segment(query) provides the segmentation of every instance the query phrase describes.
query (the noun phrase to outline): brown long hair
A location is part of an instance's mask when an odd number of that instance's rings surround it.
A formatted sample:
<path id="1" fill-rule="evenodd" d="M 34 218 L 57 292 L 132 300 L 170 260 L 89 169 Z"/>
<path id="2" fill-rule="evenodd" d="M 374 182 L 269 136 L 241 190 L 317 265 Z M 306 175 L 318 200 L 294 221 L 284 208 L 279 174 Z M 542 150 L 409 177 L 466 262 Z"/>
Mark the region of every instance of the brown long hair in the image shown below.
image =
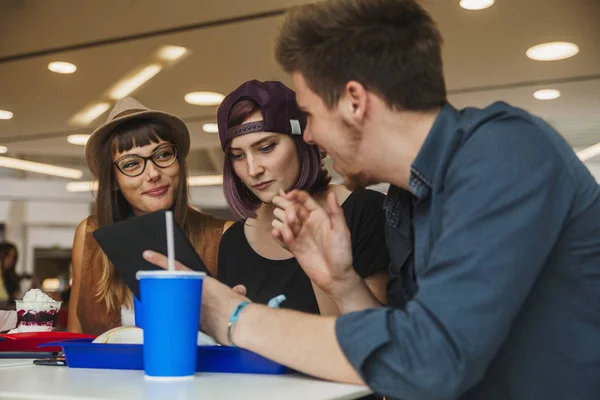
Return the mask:
<path id="1" fill-rule="evenodd" d="M 94 214 L 97 219 L 99 228 L 126 219 L 132 215 L 132 208 L 117 186 L 113 164 L 113 153 L 127 151 L 134 147 L 140 147 L 163 140 L 175 144 L 173 133 L 169 125 L 157 120 L 139 118 L 127 121 L 117 126 L 102 144 L 99 165 L 98 188 Z M 104 300 L 107 310 L 118 308 L 123 305 L 132 306 L 132 294 L 102 250 L 95 257 L 101 257 L 102 272 L 95 295 L 100 300 Z M 178 156 L 178 161 L 180 168 L 179 183 L 172 209 L 175 220 L 191 240 L 195 238 L 191 225 L 187 223 L 187 215 L 189 208 L 189 195 L 187 181 L 187 169 L 185 160 Z"/>

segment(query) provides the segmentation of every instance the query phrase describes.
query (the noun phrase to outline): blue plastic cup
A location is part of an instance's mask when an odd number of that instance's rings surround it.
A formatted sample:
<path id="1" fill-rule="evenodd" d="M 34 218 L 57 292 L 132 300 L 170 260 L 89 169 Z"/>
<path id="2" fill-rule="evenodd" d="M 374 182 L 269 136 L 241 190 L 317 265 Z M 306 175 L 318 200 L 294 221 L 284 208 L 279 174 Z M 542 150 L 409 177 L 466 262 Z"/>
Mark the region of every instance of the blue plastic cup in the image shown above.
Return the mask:
<path id="1" fill-rule="evenodd" d="M 143 311 L 141 302 L 135 295 L 134 297 L 134 310 L 135 326 L 139 328 L 143 329 Z"/>
<path id="2" fill-rule="evenodd" d="M 188 271 L 138 271 L 136 276 L 140 283 L 140 295 L 142 299 L 143 327 L 144 345 L 143 343 L 144 367 L 146 378 L 161 380 L 192 379 L 196 371 L 197 335 L 199 329 L 200 311 L 204 273 Z"/>

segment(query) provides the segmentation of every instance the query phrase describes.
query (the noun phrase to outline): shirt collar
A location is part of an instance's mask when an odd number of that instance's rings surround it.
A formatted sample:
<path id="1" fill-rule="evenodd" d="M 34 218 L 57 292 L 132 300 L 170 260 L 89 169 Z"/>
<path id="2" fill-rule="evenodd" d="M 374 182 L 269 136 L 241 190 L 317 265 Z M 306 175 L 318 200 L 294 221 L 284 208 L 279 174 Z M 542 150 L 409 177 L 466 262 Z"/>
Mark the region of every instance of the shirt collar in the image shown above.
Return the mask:
<path id="1" fill-rule="evenodd" d="M 435 175 L 442 157 L 454 135 L 460 120 L 460 112 L 450 104 L 446 103 L 440 110 L 437 117 L 413 163 L 411 169 L 411 182 L 409 182 L 412 192 L 417 198 L 421 198 L 430 191 L 420 187 L 420 183 L 426 185 L 430 190 L 433 184 Z"/>

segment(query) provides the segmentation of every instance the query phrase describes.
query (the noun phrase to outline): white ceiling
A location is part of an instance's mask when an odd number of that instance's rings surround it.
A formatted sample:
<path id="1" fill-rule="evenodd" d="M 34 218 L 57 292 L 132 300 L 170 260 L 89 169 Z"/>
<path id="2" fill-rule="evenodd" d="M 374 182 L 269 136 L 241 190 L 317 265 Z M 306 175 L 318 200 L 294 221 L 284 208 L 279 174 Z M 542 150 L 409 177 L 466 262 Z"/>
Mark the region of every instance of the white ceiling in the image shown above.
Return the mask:
<path id="1" fill-rule="evenodd" d="M 191 171 L 198 173 L 219 173 L 222 157 L 217 135 L 204 133 L 201 124 L 214 120 L 216 109 L 188 105 L 183 98 L 189 91 L 206 90 L 226 93 L 248 79 L 278 79 L 289 83 L 289 79 L 273 61 L 272 48 L 282 11 L 305 0 L 233 0 L 211 1 L 114 0 L 92 1 L 70 0 L 54 1 L 42 0 L 16 1 L 0 0 L 0 109 L 13 111 L 14 119 L 0 122 L 0 145 L 8 146 L 10 155 L 83 168 L 83 148 L 68 144 L 65 139 L 70 133 L 88 133 L 105 120 L 105 114 L 85 129 L 68 124 L 69 118 L 87 104 L 99 100 L 107 89 L 131 69 L 143 62 L 161 46 L 167 44 L 187 47 L 192 53 L 176 66 L 163 71 L 133 95 L 143 103 L 181 116 L 188 123 L 192 136 Z M 458 106 L 483 106 L 497 100 L 503 100 L 527 109 L 548 119 L 574 147 L 581 148 L 600 142 L 600 27 L 597 21 L 600 16 L 600 0 L 496 0 L 494 7 L 478 12 L 466 11 L 458 6 L 458 0 L 423 0 L 436 19 L 445 38 L 444 61 L 450 100 Z M 580 47 L 580 53 L 571 59 L 554 62 L 536 62 L 527 58 L 524 53 L 530 46 L 547 41 L 573 41 Z M 47 63 L 58 60 L 73 62 L 79 69 L 74 75 L 58 75 L 47 70 Z M 548 87 L 559 89 L 563 96 L 553 101 L 537 101 L 531 96 L 535 90 Z"/>

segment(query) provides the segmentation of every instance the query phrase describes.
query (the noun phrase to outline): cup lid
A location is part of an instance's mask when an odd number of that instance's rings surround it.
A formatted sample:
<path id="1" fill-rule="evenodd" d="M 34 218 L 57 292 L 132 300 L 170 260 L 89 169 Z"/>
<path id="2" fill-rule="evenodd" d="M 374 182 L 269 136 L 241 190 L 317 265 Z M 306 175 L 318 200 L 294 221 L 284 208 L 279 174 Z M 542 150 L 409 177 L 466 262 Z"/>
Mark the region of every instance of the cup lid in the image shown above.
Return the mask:
<path id="1" fill-rule="evenodd" d="M 195 271 L 184 271 L 178 270 L 174 271 L 164 270 L 141 270 L 136 273 L 136 279 L 150 278 L 155 279 L 172 279 L 176 278 L 197 279 L 201 279 L 205 277 L 207 273 Z"/>

